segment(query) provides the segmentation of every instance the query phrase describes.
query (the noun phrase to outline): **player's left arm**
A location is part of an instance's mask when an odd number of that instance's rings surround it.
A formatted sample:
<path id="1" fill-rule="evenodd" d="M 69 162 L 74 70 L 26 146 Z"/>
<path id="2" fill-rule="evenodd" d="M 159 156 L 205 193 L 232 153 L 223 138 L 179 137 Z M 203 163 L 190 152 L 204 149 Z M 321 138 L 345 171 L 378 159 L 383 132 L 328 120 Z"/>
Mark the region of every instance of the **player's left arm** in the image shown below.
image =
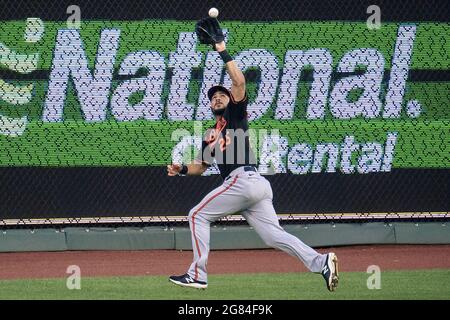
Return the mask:
<path id="1" fill-rule="evenodd" d="M 244 74 L 242 72 L 239 68 L 234 60 L 226 62 L 226 67 L 227 71 L 230 76 L 232 83 L 231 92 L 235 102 L 240 102 L 245 98 L 246 82 Z M 225 43 L 223 40 L 222 42 L 215 44 L 215 48 L 220 54 L 226 51 Z"/>

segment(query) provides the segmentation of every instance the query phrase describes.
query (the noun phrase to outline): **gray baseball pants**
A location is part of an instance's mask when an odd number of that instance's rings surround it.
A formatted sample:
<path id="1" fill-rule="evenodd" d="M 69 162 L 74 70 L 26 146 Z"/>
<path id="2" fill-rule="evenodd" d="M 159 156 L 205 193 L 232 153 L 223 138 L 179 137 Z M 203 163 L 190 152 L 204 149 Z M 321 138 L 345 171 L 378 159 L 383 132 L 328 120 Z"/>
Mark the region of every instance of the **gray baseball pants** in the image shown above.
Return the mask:
<path id="1" fill-rule="evenodd" d="M 221 217 L 240 212 L 247 221 L 254 229 L 268 246 L 282 250 L 299 259 L 311 272 L 321 272 L 327 256 L 319 253 L 294 236 L 286 232 L 280 225 L 272 203 L 273 195 L 270 182 L 258 173 L 253 171 L 244 171 L 244 167 L 240 167 L 231 172 L 223 184 L 212 191 L 196 206 L 189 212 L 189 221 L 191 232 L 194 258 L 187 274 L 196 280 L 207 282 L 207 263 L 210 246 L 210 224 Z"/>

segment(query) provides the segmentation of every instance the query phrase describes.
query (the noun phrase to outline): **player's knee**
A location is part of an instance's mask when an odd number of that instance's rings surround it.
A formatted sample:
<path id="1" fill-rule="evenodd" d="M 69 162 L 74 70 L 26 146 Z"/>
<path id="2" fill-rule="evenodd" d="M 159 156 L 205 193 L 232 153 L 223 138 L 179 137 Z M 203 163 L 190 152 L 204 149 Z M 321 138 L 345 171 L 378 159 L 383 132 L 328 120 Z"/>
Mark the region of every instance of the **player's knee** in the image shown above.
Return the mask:
<path id="1" fill-rule="evenodd" d="M 189 212 L 189 216 L 188 214 L 189 221 L 192 221 L 194 219 L 198 221 L 202 221 L 205 220 L 205 216 L 202 212 L 202 211 L 197 209 L 197 207 L 193 207 Z"/>
<path id="2" fill-rule="evenodd" d="M 266 245 L 270 247 L 275 248 L 279 247 L 282 242 L 282 236 L 280 235 L 281 234 L 275 233 L 268 236 L 263 239 Z"/>
<path id="3" fill-rule="evenodd" d="M 191 219 L 192 219 L 192 218 L 196 213 L 197 211 L 195 206 L 194 208 L 193 208 L 189 211 L 188 218 Z"/>
<path id="4" fill-rule="evenodd" d="M 277 242 L 275 238 L 271 236 L 267 237 L 266 236 L 263 240 L 267 246 L 272 247 L 272 248 L 276 247 Z"/>

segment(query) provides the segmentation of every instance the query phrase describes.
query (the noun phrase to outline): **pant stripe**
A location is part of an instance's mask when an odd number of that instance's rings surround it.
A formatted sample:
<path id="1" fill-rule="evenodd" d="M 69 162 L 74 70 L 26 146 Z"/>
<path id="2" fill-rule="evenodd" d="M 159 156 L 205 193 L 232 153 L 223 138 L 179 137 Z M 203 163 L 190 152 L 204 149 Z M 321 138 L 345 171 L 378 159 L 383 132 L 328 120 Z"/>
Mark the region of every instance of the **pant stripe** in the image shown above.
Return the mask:
<path id="1" fill-rule="evenodd" d="M 203 204 L 196 210 L 192 216 L 192 226 L 193 226 L 192 230 L 192 234 L 193 234 L 196 246 L 198 252 L 199 258 L 201 258 L 201 254 L 200 247 L 198 243 L 198 240 L 195 233 L 195 217 L 200 210 L 201 210 L 216 197 L 225 192 L 233 186 L 237 180 L 238 176 L 239 175 L 236 175 L 232 182 L 223 190 L 217 193 L 212 196 Z M 198 278 L 198 268 L 196 263 L 195 268 L 195 274 L 194 279 L 197 280 Z"/>

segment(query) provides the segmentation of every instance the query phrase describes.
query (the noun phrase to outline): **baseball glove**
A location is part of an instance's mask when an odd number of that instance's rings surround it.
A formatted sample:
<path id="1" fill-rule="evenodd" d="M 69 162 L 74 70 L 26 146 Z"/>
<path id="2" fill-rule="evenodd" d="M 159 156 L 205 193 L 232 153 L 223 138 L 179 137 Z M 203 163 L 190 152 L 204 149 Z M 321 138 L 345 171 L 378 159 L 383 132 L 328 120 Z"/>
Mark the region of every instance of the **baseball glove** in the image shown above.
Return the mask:
<path id="1" fill-rule="evenodd" d="M 224 41 L 224 36 L 221 28 L 217 19 L 215 18 L 205 18 L 198 21 L 196 25 L 195 31 L 201 44 L 209 44 L 213 46 L 217 43 Z"/>

